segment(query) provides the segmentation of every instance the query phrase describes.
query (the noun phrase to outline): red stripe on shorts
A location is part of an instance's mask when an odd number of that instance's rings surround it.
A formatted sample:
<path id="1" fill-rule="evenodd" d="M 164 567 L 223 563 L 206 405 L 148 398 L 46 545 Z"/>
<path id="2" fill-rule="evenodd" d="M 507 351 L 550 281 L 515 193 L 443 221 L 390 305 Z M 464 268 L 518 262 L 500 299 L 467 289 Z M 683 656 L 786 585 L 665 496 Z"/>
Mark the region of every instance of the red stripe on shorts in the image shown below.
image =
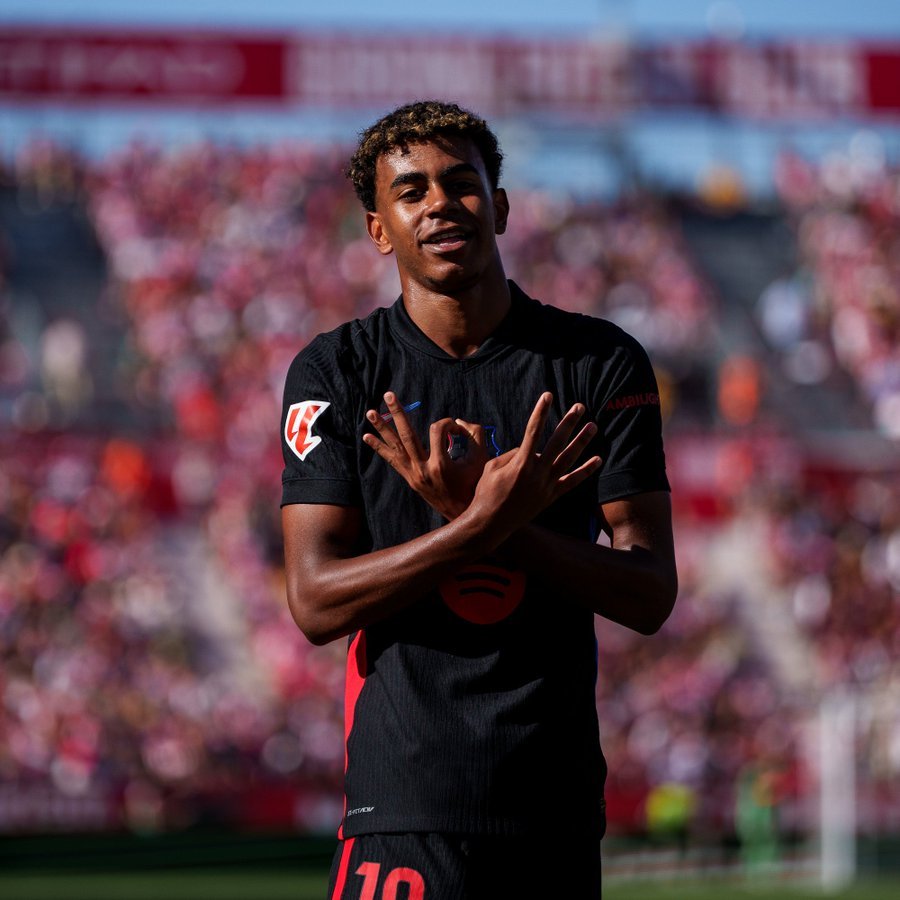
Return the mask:
<path id="1" fill-rule="evenodd" d="M 356 838 L 349 838 L 343 844 L 341 857 L 333 895 L 332 893 L 331 900 L 340 900 L 346 883 L 353 845 Z"/>

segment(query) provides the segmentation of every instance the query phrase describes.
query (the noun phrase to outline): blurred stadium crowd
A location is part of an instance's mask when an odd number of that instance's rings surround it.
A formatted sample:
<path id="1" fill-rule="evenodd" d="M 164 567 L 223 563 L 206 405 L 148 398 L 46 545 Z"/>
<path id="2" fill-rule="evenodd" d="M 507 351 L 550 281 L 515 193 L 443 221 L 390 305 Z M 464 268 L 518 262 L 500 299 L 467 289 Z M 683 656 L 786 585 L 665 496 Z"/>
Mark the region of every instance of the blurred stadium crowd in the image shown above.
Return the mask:
<path id="1" fill-rule="evenodd" d="M 60 208 L 88 220 L 105 258 L 104 289 L 87 315 L 47 315 L 27 338 L 17 326 L 29 298 L 13 283 L 15 235 L 0 243 L 0 830 L 72 827 L 176 828 L 204 822 L 330 830 L 339 819 L 343 747 L 343 642 L 320 649 L 306 643 L 286 611 L 281 557 L 279 421 L 283 376 L 294 353 L 316 333 L 392 300 L 398 290 L 393 266 L 372 250 L 341 168 L 344 153 L 298 144 L 246 148 L 201 144 L 168 151 L 138 143 L 91 162 L 53 143 L 34 142 L 0 172 L 0 193 L 25 216 Z M 599 708 L 603 743 L 610 763 L 609 812 L 612 832 L 734 834 L 741 779 L 755 778 L 750 802 L 778 812 L 784 834 L 810 829 L 815 805 L 806 743 L 816 703 L 829 690 L 846 685 L 868 698 L 858 749 L 867 769 L 865 827 L 896 827 L 900 735 L 900 485 L 899 473 L 811 465 L 789 422 L 774 422 L 761 411 L 735 418 L 712 387 L 723 365 L 715 339 L 722 304 L 684 243 L 677 220 L 660 200 L 645 195 L 603 203 L 522 190 L 514 193 L 511 226 L 502 246 L 508 272 L 534 297 L 615 320 L 645 343 L 659 370 L 674 491 L 681 592 L 672 620 L 652 639 L 600 622 Z M 779 203 L 799 248 L 797 268 L 760 300 L 761 328 L 775 354 L 815 353 L 849 373 L 878 428 L 900 437 L 900 226 L 900 171 L 881 164 L 855 178 L 787 153 L 778 167 Z M 647 802 L 671 786 L 668 805 Z M 104 422 L 89 414 L 102 398 Z"/>

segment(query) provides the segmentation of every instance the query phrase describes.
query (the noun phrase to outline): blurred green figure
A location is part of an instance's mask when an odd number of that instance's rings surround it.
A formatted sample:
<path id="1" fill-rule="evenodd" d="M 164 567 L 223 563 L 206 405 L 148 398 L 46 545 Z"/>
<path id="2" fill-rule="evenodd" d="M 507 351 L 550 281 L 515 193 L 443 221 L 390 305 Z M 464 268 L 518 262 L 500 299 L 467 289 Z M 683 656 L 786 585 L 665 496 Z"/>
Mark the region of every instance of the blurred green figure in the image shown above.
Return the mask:
<path id="1" fill-rule="evenodd" d="M 736 794 L 735 827 L 741 848 L 741 853 L 747 873 L 754 875 L 772 871 L 779 859 L 777 810 L 780 775 L 775 767 L 763 761 L 756 761 L 745 766 L 738 777 Z"/>

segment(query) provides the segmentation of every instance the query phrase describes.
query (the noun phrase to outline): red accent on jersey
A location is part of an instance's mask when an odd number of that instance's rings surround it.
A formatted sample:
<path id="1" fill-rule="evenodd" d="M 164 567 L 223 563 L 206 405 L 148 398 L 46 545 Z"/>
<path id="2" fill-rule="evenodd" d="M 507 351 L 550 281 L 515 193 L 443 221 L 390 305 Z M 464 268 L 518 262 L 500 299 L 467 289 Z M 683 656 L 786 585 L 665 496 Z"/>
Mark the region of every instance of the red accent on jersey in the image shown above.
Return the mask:
<path id="1" fill-rule="evenodd" d="M 640 406 L 650 405 L 659 406 L 660 402 L 659 394 L 655 392 L 646 392 L 610 399 L 605 408 L 606 411 L 615 411 Z"/>
<path id="2" fill-rule="evenodd" d="M 339 868 L 335 883 L 335 887 L 330 900 L 340 900 L 346 883 L 353 845 L 356 838 L 349 838 L 343 843 Z"/>
<path id="3" fill-rule="evenodd" d="M 367 662 L 366 655 L 366 640 L 364 631 L 360 629 L 353 640 L 348 651 L 346 670 L 345 693 L 345 776 L 348 768 L 348 744 L 354 721 L 356 705 L 365 682 Z M 347 798 L 345 794 L 344 801 L 344 814 L 338 833 L 338 838 L 343 840 L 343 821 L 346 816 L 347 808 Z"/>
<path id="4" fill-rule="evenodd" d="M 474 564 L 464 568 L 454 576 L 443 581 L 439 587 L 440 595 L 448 607 L 459 616 L 476 624 L 493 624 L 509 616 L 518 606 L 524 595 L 526 580 L 524 573 L 488 564 Z"/>
<path id="5" fill-rule="evenodd" d="M 304 460 L 310 451 L 321 443 L 322 437 L 311 434 L 313 422 L 331 405 L 326 401 L 316 401 L 308 400 L 290 405 L 286 419 L 284 434 L 287 444 L 300 460 Z"/>

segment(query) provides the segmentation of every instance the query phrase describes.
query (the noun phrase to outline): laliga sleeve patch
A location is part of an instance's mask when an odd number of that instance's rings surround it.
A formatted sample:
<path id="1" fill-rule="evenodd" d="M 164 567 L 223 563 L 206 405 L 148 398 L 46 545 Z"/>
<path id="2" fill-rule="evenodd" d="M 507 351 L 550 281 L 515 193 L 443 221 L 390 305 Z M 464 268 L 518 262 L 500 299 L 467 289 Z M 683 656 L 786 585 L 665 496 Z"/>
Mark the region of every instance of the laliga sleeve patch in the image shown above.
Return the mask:
<path id="1" fill-rule="evenodd" d="M 320 436 L 312 434 L 312 426 L 320 415 L 330 406 L 329 402 L 317 400 L 308 400 L 290 405 L 285 422 L 284 437 L 289 447 L 302 462 L 308 454 L 323 441 Z"/>

